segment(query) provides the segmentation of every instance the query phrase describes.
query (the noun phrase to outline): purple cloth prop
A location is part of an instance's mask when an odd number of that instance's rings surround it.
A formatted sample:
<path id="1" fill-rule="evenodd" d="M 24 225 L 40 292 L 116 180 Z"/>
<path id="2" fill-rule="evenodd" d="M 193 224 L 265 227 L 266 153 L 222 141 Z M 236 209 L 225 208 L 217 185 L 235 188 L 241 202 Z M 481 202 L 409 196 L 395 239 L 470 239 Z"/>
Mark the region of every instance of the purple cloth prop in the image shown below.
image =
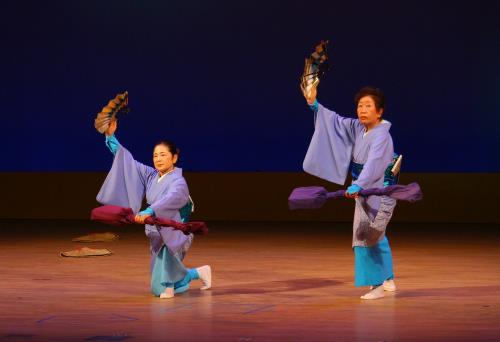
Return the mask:
<path id="1" fill-rule="evenodd" d="M 107 224 L 120 226 L 127 224 L 135 224 L 135 216 L 132 209 L 124 207 L 112 205 L 105 205 L 95 208 L 91 212 L 91 220 L 98 221 Z M 208 232 L 208 228 L 205 222 L 195 221 L 184 223 L 178 222 L 170 219 L 155 217 L 150 217 L 146 218 L 145 223 L 147 224 L 160 226 L 171 227 L 176 230 L 180 230 L 187 235 L 191 233 L 199 235 L 206 235 Z"/>
<path id="2" fill-rule="evenodd" d="M 333 192 L 328 192 L 324 187 L 314 186 L 304 187 L 295 188 L 289 197 L 289 206 L 290 210 L 303 209 L 316 209 L 321 208 L 328 199 L 345 198 L 345 190 L 340 190 Z M 387 196 L 399 200 L 414 202 L 421 200 L 423 196 L 419 184 L 415 182 L 407 185 L 393 185 L 382 188 L 373 188 L 362 190 L 358 193 L 360 197 L 379 196 Z"/>

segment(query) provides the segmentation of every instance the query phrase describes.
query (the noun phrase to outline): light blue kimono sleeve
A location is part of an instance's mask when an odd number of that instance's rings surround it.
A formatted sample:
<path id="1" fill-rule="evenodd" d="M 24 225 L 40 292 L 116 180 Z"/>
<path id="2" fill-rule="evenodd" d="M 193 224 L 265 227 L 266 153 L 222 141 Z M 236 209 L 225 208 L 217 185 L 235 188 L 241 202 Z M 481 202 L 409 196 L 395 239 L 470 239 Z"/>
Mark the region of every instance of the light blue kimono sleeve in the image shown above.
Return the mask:
<path id="1" fill-rule="evenodd" d="M 147 208 L 139 212 L 138 214 L 144 216 L 144 215 L 148 215 L 155 216 L 154 210 L 150 207 Z"/>
<path id="2" fill-rule="evenodd" d="M 110 136 L 106 135 L 106 142 L 105 140 L 106 145 L 113 154 L 115 156 L 118 149 L 120 146 L 120 144 L 114 134 Z"/>
<path id="3" fill-rule="evenodd" d="M 171 210 L 180 210 L 189 200 L 189 192 L 187 184 L 183 177 L 178 177 L 180 178 L 176 179 L 170 184 L 168 192 L 150 205 L 154 212 L 157 217 L 170 217 Z"/>
<path id="4" fill-rule="evenodd" d="M 303 163 L 303 167 L 304 171 L 318 177 L 340 185 L 344 185 L 349 169 L 354 145 L 357 135 L 363 132 L 364 127 L 357 119 L 345 118 L 317 103 L 317 110 L 315 113 L 315 130 Z"/>
<path id="5" fill-rule="evenodd" d="M 120 145 L 115 155 L 111 169 L 106 178 L 96 198 L 101 204 L 129 207 L 136 213 L 140 210 L 145 193 L 147 181 L 151 177 L 156 173 L 155 169 L 136 161 L 127 149 Z"/>
<path id="6" fill-rule="evenodd" d="M 311 110 L 315 113 L 317 113 L 317 112 L 319 108 L 319 104 L 316 98 L 312 104 L 308 104 Z"/>

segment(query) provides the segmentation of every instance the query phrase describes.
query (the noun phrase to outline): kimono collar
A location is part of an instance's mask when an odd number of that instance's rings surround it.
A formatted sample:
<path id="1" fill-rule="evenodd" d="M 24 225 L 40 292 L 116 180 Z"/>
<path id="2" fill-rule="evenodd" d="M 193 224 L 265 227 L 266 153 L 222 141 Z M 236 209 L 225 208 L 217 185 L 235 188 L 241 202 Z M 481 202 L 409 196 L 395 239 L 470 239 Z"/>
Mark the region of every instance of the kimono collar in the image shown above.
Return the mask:
<path id="1" fill-rule="evenodd" d="M 389 121 L 383 119 L 380 123 L 380 124 L 373 128 L 372 130 L 380 128 L 385 130 L 388 131 L 390 130 L 391 124 Z"/>
<path id="2" fill-rule="evenodd" d="M 176 176 L 175 178 L 182 176 L 182 168 L 180 168 L 174 167 L 174 169 L 168 172 L 161 176 L 160 176 L 158 172 L 158 175 L 159 177 L 157 182 L 159 183 L 163 178 L 170 175 L 175 176 Z"/>
<path id="3" fill-rule="evenodd" d="M 364 137 L 371 132 L 375 130 L 382 129 L 386 131 L 389 131 L 391 127 L 392 124 L 388 121 L 386 120 L 382 120 L 380 124 L 379 124 L 375 127 L 370 130 L 371 131 L 366 132 L 366 127 L 364 133 L 363 132 L 363 137 Z"/>

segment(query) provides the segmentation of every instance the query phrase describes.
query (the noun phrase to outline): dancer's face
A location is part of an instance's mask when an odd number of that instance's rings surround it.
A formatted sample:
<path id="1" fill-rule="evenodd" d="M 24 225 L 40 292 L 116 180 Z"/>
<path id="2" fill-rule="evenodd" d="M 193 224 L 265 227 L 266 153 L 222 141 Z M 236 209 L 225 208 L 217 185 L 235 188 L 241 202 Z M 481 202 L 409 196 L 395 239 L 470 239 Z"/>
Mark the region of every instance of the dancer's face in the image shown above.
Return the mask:
<path id="1" fill-rule="evenodd" d="M 153 160 L 155 168 L 158 172 L 162 175 L 174 169 L 174 165 L 177 161 L 178 156 L 172 154 L 166 146 L 162 144 L 155 146 L 153 153 Z"/>
<path id="2" fill-rule="evenodd" d="M 377 109 L 375 102 L 371 96 L 363 96 L 359 101 L 357 107 L 357 113 L 359 121 L 369 130 L 378 124 L 381 120 L 383 112 L 383 108 Z"/>

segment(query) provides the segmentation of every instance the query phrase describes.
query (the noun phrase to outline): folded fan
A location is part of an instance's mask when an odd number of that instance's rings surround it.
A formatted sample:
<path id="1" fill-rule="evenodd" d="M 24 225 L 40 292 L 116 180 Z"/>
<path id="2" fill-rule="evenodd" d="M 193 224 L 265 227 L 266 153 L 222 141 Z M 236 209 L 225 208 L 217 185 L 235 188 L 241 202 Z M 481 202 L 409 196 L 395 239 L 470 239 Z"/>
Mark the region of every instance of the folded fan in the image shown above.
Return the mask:
<path id="1" fill-rule="evenodd" d="M 329 69 L 329 61 L 327 47 L 328 41 L 321 41 L 315 48 L 314 52 L 307 58 L 305 59 L 305 63 L 303 72 L 301 78 L 301 83 L 300 85 L 304 96 L 309 97 L 311 90 L 319 84 L 320 79 Z"/>
<path id="2" fill-rule="evenodd" d="M 128 103 L 128 93 L 126 90 L 124 93 L 116 95 L 116 97 L 108 102 L 108 104 L 98 113 L 96 119 L 95 117 L 94 125 L 98 132 L 103 133 L 107 130 L 111 122 L 115 119 L 117 114 L 121 111 L 127 109 Z"/>
<path id="3" fill-rule="evenodd" d="M 103 233 L 93 233 L 75 238 L 72 239 L 73 242 L 105 242 L 114 241 L 119 239 L 118 235 L 111 232 L 107 232 Z"/>
<path id="4" fill-rule="evenodd" d="M 110 250 L 106 249 L 95 249 L 87 247 L 83 247 L 78 249 L 62 252 L 60 254 L 61 256 L 66 257 L 75 257 L 80 258 L 84 257 L 103 256 L 109 256 L 113 254 Z"/>

